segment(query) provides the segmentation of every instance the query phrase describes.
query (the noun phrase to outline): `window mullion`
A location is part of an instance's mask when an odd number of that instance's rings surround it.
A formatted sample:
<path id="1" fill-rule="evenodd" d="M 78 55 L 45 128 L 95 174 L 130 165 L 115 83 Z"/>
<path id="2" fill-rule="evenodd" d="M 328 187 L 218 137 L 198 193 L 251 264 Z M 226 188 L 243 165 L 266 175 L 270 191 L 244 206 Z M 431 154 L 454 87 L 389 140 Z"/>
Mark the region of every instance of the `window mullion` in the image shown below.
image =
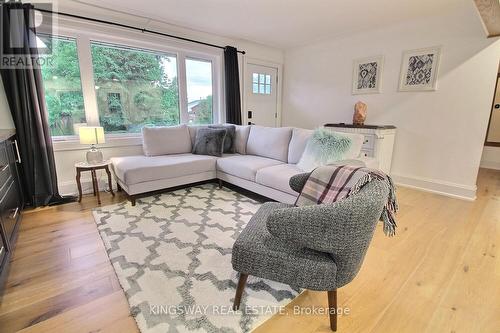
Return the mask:
<path id="1" fill-rule="evenodd" d="M 184 52 L 178 52 L 178 78 L 179 96 L 180 118 L 180 122 L 187 124 L 189 120 L 188 117 L 188 109 L 187 86 L 186 62 L 186 56 Z"/>
<path id="2" fill-rule="evenodd" d="M 90 42 L 90 38 L 88 36 L 80 35 L 77 38 L 77 43 L 78 57 L 80 65 L 80 71 L 86 118 L 88 125 L 95 126 L 99 126 L 99 118 L 93 71 L 92 58 Z"/>

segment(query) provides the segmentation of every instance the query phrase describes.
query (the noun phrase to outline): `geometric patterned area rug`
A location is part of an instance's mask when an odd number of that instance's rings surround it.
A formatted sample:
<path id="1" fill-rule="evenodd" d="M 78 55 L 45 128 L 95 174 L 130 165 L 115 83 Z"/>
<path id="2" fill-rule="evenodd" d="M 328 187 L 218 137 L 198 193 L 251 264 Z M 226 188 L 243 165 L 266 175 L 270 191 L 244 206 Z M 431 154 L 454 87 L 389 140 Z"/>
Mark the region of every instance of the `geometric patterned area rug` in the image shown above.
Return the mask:
<path id="1" fill-rule="evenodd" d="M 234 241 L 260 206 L 259 202 L 226 188 L 220 189 L 214 184 L 206 184 L 140 199 L 134 207 L 127 202 L 95 209 L 93 214 L 109 257 L 128 300 L 130 310 L 142 332 L 248 332 L 279 311 L 299 293 L 287 285 L 254 277 L 249 277 L 241 305 L 242 311 L 231 311 L 237 283 L 237 273 L 233 271 L 231 264 L 231 251 Z"/>

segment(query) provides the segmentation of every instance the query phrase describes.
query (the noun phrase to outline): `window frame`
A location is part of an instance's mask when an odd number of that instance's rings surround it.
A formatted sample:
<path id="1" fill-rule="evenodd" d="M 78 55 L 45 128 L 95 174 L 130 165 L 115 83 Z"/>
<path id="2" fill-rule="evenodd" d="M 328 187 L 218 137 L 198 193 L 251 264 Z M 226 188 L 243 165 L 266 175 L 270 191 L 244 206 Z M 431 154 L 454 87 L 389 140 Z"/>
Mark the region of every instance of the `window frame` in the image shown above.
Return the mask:
<path id="1" fill-rule="evenodd" d="M 213 123 L 219 123 L 225 121 L 222 82 L 222 60 L 223 50 L 213 48 L 142 33 L 120 28 L 106 26 L 106 32 L 102 32 L 103 25 L 91 22 L 80 22 L 59 17 L 55 30 L 42 26 L 38 29 L 38 33 L 48 36 L 67 38 L 75 40 L 77 45 L 77 54 L 80 67 L 80 74 L 86 119 L 88 126 L 99 126 L 99 119 L 92 61 L 91 42 L 110 44 L 129 48 L 154 52 L 176 57 L 179 92 L 180 124 L 187 124 L 187 113 L 188 107 L 187 96 L 186 59 L 191 59 L 212 62 L 212 97 Z M 141 133 L 110 133 L 106 135 L 107 142 L 101 147 L 110 147 L 134 145 L 142 144 Z M 52 137 L 55 150 L 88 149 L 79 144 L 78 135 Z"/>

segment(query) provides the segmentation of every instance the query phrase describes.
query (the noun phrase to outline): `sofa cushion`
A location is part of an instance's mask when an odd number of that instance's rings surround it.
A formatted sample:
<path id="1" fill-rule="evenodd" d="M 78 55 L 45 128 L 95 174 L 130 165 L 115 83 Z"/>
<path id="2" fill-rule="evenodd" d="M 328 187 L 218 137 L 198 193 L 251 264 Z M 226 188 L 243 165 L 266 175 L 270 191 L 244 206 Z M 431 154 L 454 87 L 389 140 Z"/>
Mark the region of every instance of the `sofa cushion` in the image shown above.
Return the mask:
<path id="1" fill-rule="evenodd" d="M 192 144 L 190 138 L 189 131 L 186 125 L 178 125 L 180 126 L 162 127 L 146 127 L 142 128 L 143 146 L 144 155 L 149 156 L 153 156 L 173 154 L 190 153 L 192 148 Z"/>
<path id="2" fill-rule="evenodd" d="M 221 157 L 224 150 L 224 145 L 225 139 L 227 135 L 227 130 L 223 128 L 202 128 L 197 131 L 195 142 L 192 153 L 200 155 L 207 155 Z"/>
<path id="3" fill-rule="evenodd" d="M 267 167 L 275 165 L 282 164 L 281 162 L 268 158 L 250 155 L 241 155 L 237 154 L 235 155 L 227 155 L 217 160 L 217 167 L 218 171 L 219 171 L 251 181 L 255 181 L 256 174 L 258 170 Z"/>
<path id="4" fill-rule="evenodd" d="M 288 150 L 290 141 L 292 134 L 292 128 L 277 128 L 257 126 L 253 125 L 250 129 L 250 133 L 248 138 L 246 154 L 261 156 L 262 157 L 266 157 L 281 161 L 286 163 L 288 160 Z"/>
<path id="5" fill-rule="evenodd" d="M 115 175 L 123 182 L 128 185 L 144 182 L 178 177 L 216 170 L 216 157 L 201 155 L 194 155 L 189 153 L 183 154 L 150 157 L 144 156 L 131 156 L 111 158 Z"/>
<path id="6" fill-rule="evenodd" d="M 314 131 L 312 130 L 297 128 L 292 128 L 292 135 L 289 146 L 288 155 L 288 163 L 294 164 L 298 163 L 304 151 L 308 141 Z"/>
<path id="7" fill-rule="evenodd" d="M 246 154 L 246 150 L 248 138 L 250 131 L 250 126 L 246 126 L 236 125 L 235 139 L 234 144 L 234 148 L 236 153 L 245 155 Z"/>
<path id="8" fill-rule="evenodd" d="M 263 168 L 258 170 L 256 176 L 256 182 L 262 185 L 270 187 L 280 191 L 288 193 L 292 195 L 297 195 L 297 193 L 290 187 L 289 182 L 290 178 L 295 175 L 303 173 L 303 171 L 293 164 L 280 164 L 282 165 L 277 165 Z"/>

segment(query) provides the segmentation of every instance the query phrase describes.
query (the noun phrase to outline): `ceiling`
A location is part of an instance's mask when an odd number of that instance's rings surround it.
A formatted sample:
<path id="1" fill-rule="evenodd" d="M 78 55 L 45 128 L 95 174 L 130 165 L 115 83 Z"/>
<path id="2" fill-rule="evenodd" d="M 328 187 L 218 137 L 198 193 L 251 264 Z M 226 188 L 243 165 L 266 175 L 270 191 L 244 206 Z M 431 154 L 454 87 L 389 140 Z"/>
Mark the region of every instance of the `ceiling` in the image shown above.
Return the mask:
<path id="1" fill-rule="evenodd" d="M 468 0 L 267 0 L 103 0 L 79 0 L 78 2 L 129 13 L 180 26 L 228 37 L 247 40 L 284 49 L 307 44 L 327 38 L 380 27 L 424 16 L 442 13 Z"/>

